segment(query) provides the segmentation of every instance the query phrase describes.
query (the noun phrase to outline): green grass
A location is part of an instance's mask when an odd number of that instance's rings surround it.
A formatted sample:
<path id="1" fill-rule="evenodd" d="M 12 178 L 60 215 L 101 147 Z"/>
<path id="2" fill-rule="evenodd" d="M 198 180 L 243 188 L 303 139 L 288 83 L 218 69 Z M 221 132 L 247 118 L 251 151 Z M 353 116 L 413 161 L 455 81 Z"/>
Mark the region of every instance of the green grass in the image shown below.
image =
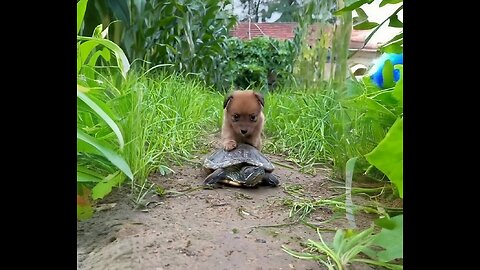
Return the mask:
<path id="1" fill-rule="evenodd" d="M 138 183 L 142 184 L 152 172 L 165 169 L 171 164 L 180 164 L 190 159 L 195 152 L 203 149 L 202 138 L 219 130 L 219 120 L 223 100 L 223 96 L 218 93 L 205 88 L 197 81 L 186 80 L 179 76 L 173 75 L 157 75 L 139 76 L 134 74 L 129 77 L 119 90 L 121 94 L 110 103 L 118 115 L 125 116 L 119 120 L 126 142 L 123 155 L 130 165 Z"/>
<path id="2" fill-rule="evenodd" d="M 265 151 L 273 153 L 286 155 L 289 159 L 302 167 L 307 168 L 320 164 L 325 164 L 334 168 L 335 175 L 343 178 L 346 161 L 353 157 L 359 157 L 356 170 L 367 170 L 368 164 L 362 156 L 372 150 L 385 135 L 388 128 L 395 120 L 395 112 L 390 108 L 380 105 L 382 95 L 391 94 L 391 90 L 385 91 L 373 90 L 370 85 L 361 82 L 347 81 L 347 90 L 342 93 L 334 89 L 310 89 L 300 92 L 293 89 L 282 89 L 266 96 L 266 105 L 265 112 L 266 116 L 265 133 L 268 139 L 265 145 Z"/>
<path id="3" fill-rule="evenodd" d="M 328 127 L 328 110 L 336 106 L 336 102 L 331 97 L 333 93 L 324 93 L 318 92 L 310 93 L 290 91 L 283 91 L 268 95 L 266 102 L 266 107 L 265 112 L 266 116 L 265 133 L 268 138 L 268 142 L 265 146 L 267 151 L 274 153 L 281 153 L 286 155 L 292 160 L 301 165 L 306 165 L 317 162 L 323 162 L 329 159 L 327 149 L 328 149 L 325 132 Z"/>
<path id="4" fill-rule="evenodd" d="M 224 94 L 207 88 L 201 82 L 187 79 L 178 75 L 152 74 L 141 74 L 133 71 L 122 81 L 99 74 L 100 81 L 94 95 L 104 101 L 123 136 L 124 149 L 118 148 L 119 155 L 125 160 L 133 173 L 132 186 L 141 187 L 142 191 L 148 190 L 146 180 L 154 172 L 167 173 L 172 164 L 182 165 L 195 158 L 196 154 L 211 151 L 206 145 L 206 138 L 220 132 Z M 374 101 L 372 95 L 378 96 L 378 92 L 371 93 L 365 85 L 358 84 L 354 97 L 340 95 L 335 89 L 312 89 L 300 92 L 290 89 L 285 89 L 267 94 L 265 111 L 266 117 L 265 134 L 267 138 L 264 151 L 273 154 L 280 154 L 307 170 L 319 164 L 326 164 L 335 168 L 336 176 L 342 178 L 346 161 L 351 157 L 360 156 L 371 151 L 384 136 L 386 130 L 381 121 L 372 123 L 372 113 L 364 110 L 373 110 L 366 105 Z M 87 125 L 90 134 L 101 140 L 114 145 L 118 143 L 113 131 L 103 128 L 95 131 L 97 125 Z M 95 158 L 97 171 L 106 168 L 105 175 L 116 172 L 109 169 L 109 163 Z M 373 116 L 378 118 L 379 114 L 373 111 Z M 86 119 L 82 119 L 82 123 L 87 123 Z"/>
<path id="5" fill-rule="evenodd" d="M 97 139 L 117 147 L 118 154 L 124 159 L 133 173 L 132 187 L 138 192 L 143 193 L 149 189 L 150 183 L 145 182 L 151 174 L 156 172 L 167 173 L 172 165 L 183 165 L 192 160 L 198 162 L 195 156 L 199 153 L 205 153 L 211 150 L 206 144 L 211 136 L 220 132 L 224 94 L 205 87 L 202 82 L 187 79 L 178 75 L 152 74 L 142 74 L 132 71 L 124 81 L 98 74 L 100 84 L 93 90 L 92 95 L 103 101 L 118 126 L 123 137 L 124 145 L 123 149 L 118 146 L 117 133 L 105 128 L 105 124 L 99 128 L 88 119 L 80 119 L 84 129 Z M 335 167 L 336 177 L 342 178 L 346 161 L 352 157 L 360 156 L 372 150 L 384 136 L 393 114 L 383 107 L 386 112 L 382 114 L 375 110 L 375 99 L 382 95 L 377 91 L 372 92 L 366 85 L 357 84 L 349 91 L 356 94 L 340 94 L 334 89 L 311 89 L 301 92 L 290 89 L 284 89 L 266 95 L 265 152 L 272 154 L 281 154 L 307 171 L 322 163 Z M 104 175 L 111 175 L 110 184 L 102 189 L 101 196 L 111 191 L 111 186 L 124 181 L 113 177 L 119 177 L 108 162 L 96 157 L 96 167 L 87 167 L 99 172 L 105 167 Z M 364 170 L 360 157 L 356 169 Z M 381 115 L 388 115 L 384 120 Z"/>

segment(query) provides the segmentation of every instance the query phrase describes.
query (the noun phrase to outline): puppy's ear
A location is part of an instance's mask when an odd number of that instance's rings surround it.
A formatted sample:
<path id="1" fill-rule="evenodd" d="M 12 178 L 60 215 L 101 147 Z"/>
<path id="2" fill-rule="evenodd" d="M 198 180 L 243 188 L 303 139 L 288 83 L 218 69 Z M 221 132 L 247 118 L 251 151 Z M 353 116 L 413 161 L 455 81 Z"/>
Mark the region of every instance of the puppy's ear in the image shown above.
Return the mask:
<path id="1" fill-rule="evenodd" d="M 262 94 L 257 92 L 254 93 L 257 99 L 260 103 L 262 106 L 263 108 L 264 106 L 264 98 Z"/>
<path id="2" fill-rule="evenodd" d="M 233 97 L 234 96 L 230 95 L 226 97 L 223 104 L 223 108 L 225 109 L 228 105 Z"/>

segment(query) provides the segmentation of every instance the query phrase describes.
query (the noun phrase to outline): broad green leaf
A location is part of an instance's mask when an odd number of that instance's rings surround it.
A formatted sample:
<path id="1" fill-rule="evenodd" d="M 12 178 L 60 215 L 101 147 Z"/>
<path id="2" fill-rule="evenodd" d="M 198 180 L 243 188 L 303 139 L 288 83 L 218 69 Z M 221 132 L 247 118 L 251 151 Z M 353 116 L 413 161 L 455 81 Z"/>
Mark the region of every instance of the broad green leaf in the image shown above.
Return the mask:
<path id="1" fill-rule="evenodd" d="M 124 179 L 124 176 L 119 172 L 121 171 L 118 171 L 114 173 L 109 175 L 102 180 L 102 181 L 95 185 L 95 186 L 92 190 L 92 198 L 95 200 L 100 199 L 109 194 L 114 186 L 118 186 Z"/>
<path id="2" fill-rule="evenodd" d="M 96 148 L 90 144 L 84 141 L 77 138 L 77 152 L 94 154 L 98 155 L 102 155 L 102 153 Z"/>
<path id="3" fill-rule="evenodd" d="M 402 53 L 403 51 L 403 32 L 394 37 L 386 43 L 380 48 L 382 52 L 391 53 L 397 53 L 395 54 Z"/>
<path id="4" fill-rule="evenodd" d="M 389 44 L 389 45 L 381 47 L 381 52 L 386 53 L 393 53 L 398 54 L 403 52 L 403 39 L 396 42 L 392 43 Z"/>
<path id="5" fill-rule="evenodd" d="M 102 39 L 98 38 L 88 37 L 77 36 L 77 40 L 80 40 L 95 41 L 100 45 L 102 45 L 108 48 L 112 51 L 113 51 L 115 55 L 117 60 L 117 64 L 120 70 L 123 77 L 126 78 L 126 75 L 130 68 L 130 64 L 125 54 L 121 48 L 118 45 L 111 41 L 107 39 Z"/>
<path id="6" fill-rule="evenodd" d="M 383 81 L 383 88 L 390 88 L 394 86 L 395 85 L 394 78 L 394 71 L 392 62 L 390 60 L 387 60 L 384 62 L 384 66 L 382 71 Z"/>
<path id="7" fill-rule="evenodd" d="M 88 78 L 94 82 L 95 80 L 95 69 L 94 69 L 98 58 L 102 53 L 102 51 L 96 51 L 90 58 L 86 66 L 90 67 L 88 68 L 84 68 L 83 73 L 87 79 Z"/>
<path id="8" fill-rule="evenodd" d="M 387 22 L 389 20 L 385 20 L 381 22 L 367 37 L 364 42 L 364 45 L 366 45 L 377 31 L 381 28 L 381 26 Z M 402 6 L 397 9 L 397 10 L 393 12 L 393 14 L 397 14 L 402 8 L 403 10 L 403 6 Z"/>
<path id="9" fill-rule="evenodd" d="M 382 1 L 379 5 L 379 7 L 386 6 L 384 5 L 391 4 L 396 4 L 404 1 L 402 0 L 382 0 Z"/>
<path id="10" fill-rule="evenodd" d="M 397 187 L 400 197 L 403 198 L 403 117 L 395 121 L 395 122 L 387 133 L 384 139 L 369 153 L 365 155 L 368 162 L 373 165 L 385 174 L 396 187 Z"/>
<path id="11" fill-rule="evenodd" d="M 357 12 L 359 18 L 366 18 L 364 19 L 368 18 L 368 16 L 362 8 L 358 8 L 354 10 Z"/>
<path id="12" fill-rule="evenodd" d="M 123 136 L 118 126 L 110 116 L 109 117 L 108 111 L 105 104 L 99 100 L 94 98 L 95 97 L 90 98 L 89 96 L 78 89 L 78 83 L 77 85 L 77 97 L 81 99 L 84 102 L 102 119 L 107 123 L 114 132 L 116 135 L 119 142 L 120 149 L 122 150 L 124 146 L 124 141 Z"/>
<path id="13" fill-rule="evenodd" d="M 100 182 L 102 178 L 98 178 L 90 174 L 82 173 L 84 172 L 77 171 L 77 182 L 84 182 L 82 183 L 89 182 Z"/>
<path id="14" fill-rule="evenodd" d="M 396 35 L 391 39 L 387 42 L 386 41 L 385 45 L 389 45 L 391 43 L 395 42 L 399 40 L 403 40 L 403 32 L 400 33 Z"/>
<path id="15" fill-rule="evenodd" d="M 77 35 L 80 31 L 81 27 L 86 9 L 86 8 L 88 1 L 89 0 L 79 0 L 81 1 L 77 2 Z"/>
<path id="16" fill-rule="evenodd" d="M 403 66 L 402 64 L 398 64 L 394 66 L 394 68 L 399 70 L 400 72 L 400 77 L 396 84 L 392 95 L 400 102 L 400 106 L 404 107 L 403 106 Z"/>
<path id="17" fill-rule="evenodd" d="M 100 182 L 104 177 L 104 176 L 98 173 L 83 166 L 78 166 L 77 164 L 77 182 Z"/>
<path id="18" fill-rule="evenodd" d="M 357 30 L 368 30 L 377 27 L 379 24 L 375 22 L 365 21 L 353 26 L 354 29 Z"/>
<path id="19" fill-rule="evenodd" d="M 101 152 L 106 158 L 132 180 L 133 180 L 133 175 L 130 168 L 124 159 L 113 150 L 104 143 L 89 135 L 82 131 L 81 129 L 77 128 L 77 139 L 81 140 L 91 145 Z"/>
<path id="20" fill-rule="evenodd" d="M 388 262 L 398 258 L 403 258 L 403 214 L 389 219 L 388 222 L 383 222 L 387 224 L 389 228 L 383 227 L 381 231 L 377 236 L 374 241 L 374 243 L 384 248 L 385 250 L 378 252 L 377 255 L 379 260 L 384 262 Z"/>
<path id="21" fill-rule="evenodd" d="M 373 2 L 375 0 L 356 0 L 348 1 L 349 0 L 345 1 L 345 7 L 342 8 L 333 13 L 335 15 L 340 15 L 345 12 L 348 11 L 352 11 L 356 9 L 365 4 L 369 4 Z"/>
<path id="22" fill-rule="evenodd" d="M 93 81 L 95 78 L 95 67 L 99 56 L 102 56 L 106 61 L 110 61 L 110 51 L 106 48 L 102 49 L 104 50 L 99 50 L 94 53 L 90 58 L 88 61 L 87 67 L 88 66 L 92 68 L 88 68 L 84 69 L 84 74 L 85 76 Z"/>
<path id="23" fill-rule="evenodd" d="M 389 25 L 387 26 L 401 28 L 403 27 L 403 23 L 399 20 L 397 14 L 395 14 L 391 16 L 389 21 Z"/>
<path id="24" fill-rule="evenodd" d="M 388 218 L 384 217 L 386 218 L 381 218 L 374 220 L 375 224 L 381 227 L 389 230 L 393 230 L 395 227 L 395 223 L 392 219 Z"/>
<path id="25" fill-rule="evenodd" d="M 106 61 L 110 61 L 111 55 L 110 51 L 106 48 L 105 47 L 102 51 L 101 55 Z"/>
<path id="26" fill-rule="evenodd" d="M 98 44 L 97 42 L 93 41 L 88 41 L 86 42 L 82 42 L 84 43 L 80 44 L 77 55 L 77 59 L 79 56 L 81 60 L 80 60 L 82 64 L 84 64 L 88 58 L 91 53 L 91 52 Z"/>

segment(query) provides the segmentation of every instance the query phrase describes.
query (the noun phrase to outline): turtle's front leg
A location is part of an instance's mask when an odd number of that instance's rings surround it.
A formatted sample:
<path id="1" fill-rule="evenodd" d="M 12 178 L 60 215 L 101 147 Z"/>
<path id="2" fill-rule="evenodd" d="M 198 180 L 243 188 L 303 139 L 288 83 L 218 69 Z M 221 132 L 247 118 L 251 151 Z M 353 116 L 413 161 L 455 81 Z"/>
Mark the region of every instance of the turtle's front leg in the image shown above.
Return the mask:
<path id="1" fill-rule="evenodd" d="M 219 168 L 206 177 L 203 184 L 206 185 L 212 185 L 216 184 L 219 180 L 223 179 L 226 177 L 226 173 L 224 169 L 220 168 Z"/>

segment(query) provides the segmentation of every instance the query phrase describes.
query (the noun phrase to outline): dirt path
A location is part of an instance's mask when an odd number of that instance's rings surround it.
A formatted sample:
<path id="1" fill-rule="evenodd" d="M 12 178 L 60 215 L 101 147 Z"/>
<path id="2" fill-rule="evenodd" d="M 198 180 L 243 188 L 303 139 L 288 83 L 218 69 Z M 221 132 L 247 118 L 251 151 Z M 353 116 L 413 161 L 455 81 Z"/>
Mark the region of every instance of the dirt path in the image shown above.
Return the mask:
<path id="1" fill-rule="evenodd" d="M 284 185 L 301 184 L 309 196 L 325 198 L 332 194 L 332 190 L 327 188 L 331 183 L 321 173 L 315 176 L 305 175 L 293 170 L 277 166 L 275 172 L 281 178 L 282 187 L 261 187 L 250 189 L 227 187 L 211 190 L 200 189 L 173 197 L 161 197 L 152 194 L 146 199 L 151 202 L 145 210 L 136 210 L 125 188 L 114 192 L 102 202 L 101 206 L 110 206 L 106 210 L 96 213 L 92 219 L 77 223 L 77 269 L 248 269 L 326 269 L 314 261 L 296 259 L 282 250 L 280 246 L 284 245 L 295 250 L 302 250 L 300 244 L 309 239 L 319 240 L 316 231 L 302 224 L 278 226 L 293 223 L 289 216 L 289 207 L 282 204 L 282 200 L 291 196 L 284 191 Z M 184 190 L 201 184 L 204 176 L 200 168 L 185 167 L 175 168 L 175 174 L 168 176 L 155 176 L 151 179 L 168 189 L 177 190 Z M 312 215 L 313 220 L 323 221 L 331 217 L 332 213 L 329 209 L 318 209 Z M 361 227 L 368 226 L 369 221 L 359 219 L 357 224 Z M 339 220 L 329 226 L 343 226 L 345 220 Z M 333 233 L 321 234 L 327 240 L 331 240 Z M 372 269 L 361 264 L 351 269 Z M 273 161 L 279 158 L 270 156 Z"/>

